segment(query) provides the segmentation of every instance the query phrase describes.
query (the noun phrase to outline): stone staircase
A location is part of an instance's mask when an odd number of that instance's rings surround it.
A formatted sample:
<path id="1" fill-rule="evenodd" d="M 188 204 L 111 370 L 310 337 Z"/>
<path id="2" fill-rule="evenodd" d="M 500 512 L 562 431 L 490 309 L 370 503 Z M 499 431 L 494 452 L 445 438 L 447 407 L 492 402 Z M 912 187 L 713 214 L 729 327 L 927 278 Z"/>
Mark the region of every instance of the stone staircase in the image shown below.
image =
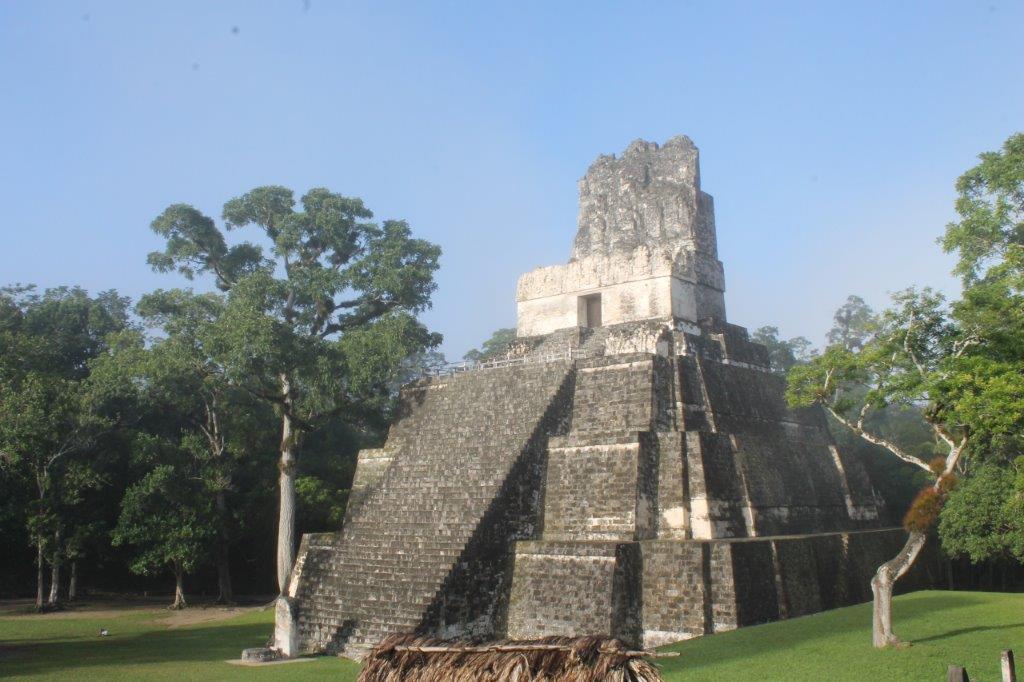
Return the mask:
<path id="1" fill-rule="evenodd" d="M 478 573 L 501 577 L 503 557 L 492 549 L 474 554 L 474 547 L 486 543 L 488 534 L 500 536 L 490 543 L 510 547 L 513 539 L 532 536 L 539 507 L 538 486 L 547 436 L 565 409 L 558 398 L 567 396 L 571 362 L 492 369 L 422 381 L 404 391 L 402 408 L 383 450 L 391 455 L 389 466 L 364 491 L 360 506 L 352 513 L 341 533 L 305 537 L 290 592 L 297 599 L 301 649 L 339 653 L 356 658 L 390 633 L 413 631 L 443 632 L 446 621 L 471 622 L 480 635 L 493 628 L 493 598 L 485 607 L 472 603 L 472 593 L 488 587 L 474 584 L 465 568 L 489 563 Z M 459 580 L 458 589 L 445 587 Z"/>
<path id="2" fill-rule="evenodd" d="M 609 328 L 601 328 L 572 327 L 554 332 L 546 336 L 534 346 L 529 355 L 540 357 L 560 354 L 571 348 L 575 350 L 577 356 L 587 358 L 605 355 L 605 342 L 609 335 Z"/>

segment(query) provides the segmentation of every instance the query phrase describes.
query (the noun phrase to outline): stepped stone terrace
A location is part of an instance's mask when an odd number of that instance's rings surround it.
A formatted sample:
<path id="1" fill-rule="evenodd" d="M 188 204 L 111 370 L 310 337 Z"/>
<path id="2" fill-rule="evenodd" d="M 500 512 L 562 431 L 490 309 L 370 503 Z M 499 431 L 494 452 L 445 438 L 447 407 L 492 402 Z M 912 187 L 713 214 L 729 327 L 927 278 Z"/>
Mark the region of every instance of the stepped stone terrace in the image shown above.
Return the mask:
<path id="1" fill-rule="evenodd" d="M 322 651 L 358 658 L 391 633 L 418 632 L 444 637 L 531 638 L 549 635 L 610 635 L 633 645 L 650 646 L 868 600 L 873 569 L 903 546 L 904 530 L 881 527 L 878 498 L 859 462 L 836 447 L 820 409 L 790 410 L 783 399 L 784 380 L 770 371 L 766 348 L 750 341 L 744 328 L 726 322 L 724 270 L 717 254 L 713 201 L 700 187 L 698 150 L 687 137 L 676 137 L 662 145 L 636 141 L 620 156 L 600 156 L 580 182 L 580 223 L 569 263 L 534 270 L 520 277 L 517 289 L 517 337 L 501 360 L 418 379 L 402 389 L 399 410 L 383 448 L 361 451 L 343 528 L 339 532 L 304 536 L 286 595 L 279 602 L 275 645 L 287 654 Z M 931 580 L 926 562 L 907 582 Z"/>

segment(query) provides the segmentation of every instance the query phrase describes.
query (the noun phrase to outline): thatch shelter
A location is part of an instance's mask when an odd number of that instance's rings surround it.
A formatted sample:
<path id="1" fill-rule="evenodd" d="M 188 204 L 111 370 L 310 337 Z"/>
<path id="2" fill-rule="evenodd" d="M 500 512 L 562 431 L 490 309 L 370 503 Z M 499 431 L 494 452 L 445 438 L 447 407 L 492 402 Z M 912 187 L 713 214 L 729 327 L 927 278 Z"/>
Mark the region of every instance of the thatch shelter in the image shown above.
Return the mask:
<path id="1" fill-rule="evenodd" d="M 616 639 L 601 637 L 552 637 L 523 641 L 502 641 L 480 644 L 464 641 L 449 641 L 412 635 L 396 635 L 383 640 L 366 658 L 359 682 L 436 682 L 440 680 L 458 682 L 659 682 L 661 677 L 656 667 L 646 659 L 657 655 L 652 652 L 631 650 Z"/>

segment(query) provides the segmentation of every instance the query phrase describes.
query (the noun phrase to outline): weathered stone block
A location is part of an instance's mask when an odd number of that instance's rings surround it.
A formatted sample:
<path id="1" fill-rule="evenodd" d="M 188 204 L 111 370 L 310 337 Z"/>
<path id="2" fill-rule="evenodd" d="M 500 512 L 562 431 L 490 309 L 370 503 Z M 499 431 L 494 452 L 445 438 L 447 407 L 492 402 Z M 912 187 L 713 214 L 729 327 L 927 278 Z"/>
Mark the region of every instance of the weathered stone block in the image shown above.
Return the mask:
<path id="1" fill-rule="evenodd" d="M 639 548 L 635 543 L 573 542 L 521 542 L 517 544 L 507 636 L 514 638 L 529 638 L 553 635 L 577 635 L 590 634 L 616 637 L 624 641 L 638 644 L 640 640 L 640 565 Z"/>
<path id="2" fill-rule="evenodd" d="M 275 605 L 275 615 L 274 648 L 278 650 L 282 656 L 291 657 L 299 654 L 299 639 L 296 604 L 290 597 L 282 595 L 277 598 Z"/>

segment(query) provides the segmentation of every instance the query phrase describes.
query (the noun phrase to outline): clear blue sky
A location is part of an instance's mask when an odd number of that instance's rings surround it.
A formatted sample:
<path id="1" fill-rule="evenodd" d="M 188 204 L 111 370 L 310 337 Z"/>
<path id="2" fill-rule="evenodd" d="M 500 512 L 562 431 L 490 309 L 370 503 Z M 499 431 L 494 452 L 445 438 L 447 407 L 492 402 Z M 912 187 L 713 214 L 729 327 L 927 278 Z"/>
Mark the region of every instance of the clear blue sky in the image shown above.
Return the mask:
<path id="1" fill-rule="evenodd" d="M 5 0 L 0 6 L 0 283 L 79 284 L 93 291 L 114 287 L 132 296 L 178 281 L 147 269 L 145 255 L 160 245 L 147 225 L 170 202 L 188 202 L 217 217 L 224 201 L 260 184 L 285 184 L 299 192 L 317 185 L 363 198 L 379 218 L 406 218 L 416 234 L 441 244 L 445 255 L 428 324 L 445 335 L 445 354 L 455 359 L 498 327 L 514 325 L 514 284 L 521 271 L 566 260 L 575 229 L 577 181 L 597 154 L 620 152 L 635 137 L 661 141 L 682 132 L 701 148 L 703 188 L 715 196 L 730 321 L 752 328 L 768 323 L 820 343 L 835 308 L 852 292 L 882 306 L 887 292 L 917 283 L 954 289 L 947 259 L 933 243 L 952 214 L 954 178 L 1024 124 L 1024 3 L 999 1 L 974 3 L 900 2 L 447 3 L 211 2 L 50 2 Z"/>

